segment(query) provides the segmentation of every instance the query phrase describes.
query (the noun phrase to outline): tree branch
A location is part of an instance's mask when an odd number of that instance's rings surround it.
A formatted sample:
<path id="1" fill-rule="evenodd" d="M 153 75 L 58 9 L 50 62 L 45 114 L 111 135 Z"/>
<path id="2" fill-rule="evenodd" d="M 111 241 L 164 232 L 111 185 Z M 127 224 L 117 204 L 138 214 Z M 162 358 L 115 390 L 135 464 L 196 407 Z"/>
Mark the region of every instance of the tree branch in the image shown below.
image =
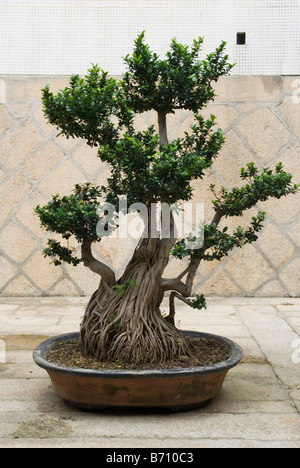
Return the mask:
<path id="1" fill-rule="evenodd" d="M 214 224 L 218 225 L 220 222 L 222 218 L 225 214 L 225 212 L 220 208 L 218 208 L 210 224 L 212 225 Z"/>
<path id="2" fill-rule="evenodd" d="M 174 325 L 175 325 L 175 316 L 176 312 L 175 307 L 175 298 L 179 299 L 180 300 L 186 304 L 190 306 L 192 306 L 192 302 L 186 297 L 173 291 L 170 295 L 169 302 L 169 314 L 166 318 L 166 320 Z"/>
<path id="3" fill-rule="evenodd" d="M 192 260 L 189 265 L 188 268 L 175 279 L 163 279 L 161 285 L 164 292 L 169 291 L 175 291 L 186 298 L 191 296 L 192 291 L 194 279 L 201 261 L 201 258 L 197 258 Z M 186 275 L 188 275 L 185 283 L 181 281 L 182 277 Z"/>
<path id="4" fill-rule="evenodd" d="M 170 279 L 164 278 L 161 283 L 162 290 L 165 292 L 170 291 L 175 291 L 187 297 L 189 297 L 188 289 L 186 285 L 181 281 L 176 278 L 177 279 Z"/>
<path id="5" fill-rule="evenodd" d="M 178 274 L 177 280 L 182 280 L 184 277 L 185 276 L 189 273 L 190 265 L 179 275 Z"/>
<path id="6" fill-rule="evenodd" d="M 105 282 L 111 287 L 116 283 L 116 279 L 114 271 L 109 267 L 103 263 L 99 261 L 93 256 L 91 248 L 92 244 L 92 240 L 86 238 L 83 242 L 81 249 L 82 258 L 81 260 L 85 266 L 95 273 L 99 274 L 104 282 Z"/>

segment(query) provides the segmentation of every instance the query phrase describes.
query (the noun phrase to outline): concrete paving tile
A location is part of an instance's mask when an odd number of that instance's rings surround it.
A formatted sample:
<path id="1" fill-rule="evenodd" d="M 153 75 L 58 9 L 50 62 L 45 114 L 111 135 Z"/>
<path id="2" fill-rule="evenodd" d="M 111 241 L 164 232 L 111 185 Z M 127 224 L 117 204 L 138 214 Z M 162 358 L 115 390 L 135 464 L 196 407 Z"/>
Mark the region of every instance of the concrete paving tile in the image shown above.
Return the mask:
<path id="1" fill-rule="evenodd" d="M 22 379 L 9 379 L 0 378 L 0 393 L 2 401 L 10 400 L 24 401 L 41 400 L 41 401 L 53 398 L 54 393 L 52 387 L 50 380 L 46 379 L 36 379 L 32 378 Z"/>
<path id="2" fill-rule="evenodd" d="M 15 304 L 23 306 L 32 306 L 34 307 L 39 306 L 62 307 L 75 305 L 76 306 L 87 303 L 89 299 L 88 297 L 83 297 L 61 296 L 48 296 L 46 297 L 3 297 L 4 301 L 2 301 L 6 304 Z"/>
<path id="3" fill-rule="evenodd" d="M 241 306 L 252 306 L 256 305 L 260 306 L 265 305 L 271 305 L 276 306 L 279 304 L 285 304 L 286 302 L 300 305 L 300 298 L 272 297 L 252 297 L 234 296 L 236 297 L 228 296 L 223 297 L 221 296 L 216 296 L 212 297 L 207 297 L 207 304 L 213 304 Z"/>
<path id="4" fill-rule="evenodd" d="M 48 339 L 50 335 L 15 334 L 9 334 L 7 335 L 2 335 L 2 338 L 5 343 L 6 349 L 8 354 L 11 353 L 13 358 L 13 351 L 21 352 L 22 351 L 32 351 L 42 342 Z"/>
<path id="5" fill-rule="evenodd" d="M 300 400 L 297 398 L 296 397 L 293 401 L 295 406 L 296 409 L 297 407 L 297 409 L 300 414 Z M 291 398 L 293 399 L 293 394 L 291 394 Z"/>
<path id="6" fill-rule="evenodd" d="M 19 439 L 33 438 L 37 439 L 67 437 L 72 433 L 72 429 L 67 418 L 57 417 L 53 417 L 43 414 L 36 414 L 28 412 L 7 412 L 2 414 L 2 422 L 0 430 L 0 434 L 6 434 L 1 437 L 21 438 Z"/>
<path id="7" fill-rule="evenodd" d="M 59 324 L 59 317 L 54 318 L 49 315 L 41 317 L 42 316 L 30 316 L 22 315 L 22 313 L 17 314 L 19 315 L 7 316 L 1 320 L 1 331 L 2 333 L 9 329 L 14 331 L 14 334 L 21 334 L 21 333 L 25 334 L 30 331 L 32 327 L 45 327 L 50 326 L 54 326 Z"/>
<path id="8" fill-rule="evenodd" d="M 1 421 L 0 438 L 11 438 L 16 437 L 25 439 L 33 437 L 37 439 L 50 438 L 57 437 L 60 430 L 61 438 L 73 438 L 80 439 L 89 438 L 105 439 L 109 438 L 134 440 L 139 439 L 147 440 L 154 439 L 159 444 L 162 440 L 171 439 L 177 442 L 177 446 L 181 446 L 182 441 L 193 440 L 198 443 L 204 440 L 219 440 L 224 439 L 229 441 L 240 440 L 259 440 L 263 442 L 278 440 L 286 442 L 295 442 L 300 443 L 300 418 L 298 414 L 223 414 L 207 414 L 196 412 L 167 416 L 161 415 L 146 416 L 142 415 L 131 416 L 125 415 L 88 415 L 80 413 L 76 418 L 63 418 L 56 416 L 30 413 L 10 412 L 4 413 Z"/>
<path id="9" fill-rule="evenodd" d="M 15 400 L 9 401 L 1 401 L 0 399 L 0 412 L 1 413 L 7 412 L 5 413 L 18 412 L 30 412 L 32 413 L 37 411 L 38 413 L 38 407 L 35 401 L 19 401 Z M 2 415 L 0 414 L 0 419 Z"/>
<path id="10" fill-rule="evenodd" d="M 211 315 L 218 315 L 227 316 L 236 315 L 236 309 L 235 305 L 224 304 L 220 303 L 216 304 L 208 303 L 207 307 L 208 308 L 204 310 L 204 313 Z M 200 313 L 201 315 L 201 310 Z"/>
<path id="11" fill-rule="evenodd" d="M 20 306 L 15 304 L 4 304 L 0 303 L 0 317 L 4 317 L 2 316 L 7 315 L 13 314 L 17 311 L 20 310 Z"/>
<path id="12" fill-rule="evenodd" d="M 275 306 L 264 304 L 259 304 L 261 305 L 253 304 L 255 305 L 245 306 L 236 306 L 237 312 L 240 315 L 244 312 L 248 314 L 251 317 L 249 318 L 257 316 L 255 315 L 257 314 L 261 314 L 264 316 L 268 316 L 276 314 L 278 314 L 278 312 L 275 307 Z"/>
<path id="13" fill-rule="evenodd" d="M 195 316 L 193 314 L 181 313 L 176 315 L 177 321 L 180 320 L 181 322 L 186 324 L 189 323 L 201 326 L 204 325 L 222 325 L 239 326 L 239 325 L 243 327 L 244 325 L 240 317 L 232 314 L 228 315 L 218 314 L 206 314 L 208 313 L 202 314 L 200 313 Z"/>
<path id="14" fill-rule="evenodd" d="M 276 372 L 278 376 L 283 384 L 290 388 L 292 388 L 295 386 L 299 386 L 300 384 L 300 366 L 298 363 L 297 365 L 293 364 L 290 366 L 286 366 L 284 363 L 282 366 L 278 365 L 274 366 L 275 369 L 276 367 Z"/>
<path id="15" fill-rule="evenodd" d="M 21 365 L 25 365 L 30 364 L 33 362 L 32 355 L 32 350 L 11 350 L 13 351 L 8 350 L 6 354 L 6 359 L 7 363 L 13 367 L 18 364 Z M 18 374 L 17 370 L 15 373 L 15 378 L 17 378 Z"/>
<path id="16" fill-rule="evenodd" d="M 243 362 L 247 362 L 254 363 L 258 361 L 258 362 L 262 362 L 266 359 L 260 347 L 252 337 L 239 337 L 238 339 L 239 345 L 242 349 L 244 354 L 243 361 Z"/>
<path id="17" fill-rule="evenodd" d="M 18 378 L 19 379 L 40 378 L 44 378 L 45 373 L 42 369 L 35 365 L 32 359 L 31 362 L 22 362 L 12 363 L 8 361 L 6 364 L 0 364 L 0 379 L 14 379 Z"/>
<path id="18" fill-rule="evenodd" d="M 240 310 L 241 315 L 250 332 L 255 338 L 268 360 L 272 365 L 276 374 L 285 385 L 292 386 L 296 384 L 300 384 L 299 364 L 293 363 L 293 343 L 300 338 L 286 321 L 275 312 L 272 316 L 259 312 L 249 314 L 246 310 Z"/>
<path id="19" fill-rule="evenodd" d="M 226 387 L 222 392 L 220 396 L 216 398 L 216 400 L 212 402 L 206 410 L 206 413 L 224 413 L 224 409 L 226 408 L 226 413 L 233 414 L 251 414 L 249 413 L 258 414 L 295 414 L 295 406 L 286 400 L 282 401 L 249 400 L 239 401 L 238 399 L 234 399 L 234 392 L 232 392 Z"/>
<path id="20" fill-rule="evenodd" d="M 216 325 L 202 324 L 201 327 L 197 324 L 198 325 L 190 325 L 190 330 L 194 330 L 209 333 L 226 337 L 230 339 L 245 338 L 250 338 L 251 336 L 248 330 L 245 326 L 235 325 L 229 326 L 231 325 Z M 185 324 L 181 322 L 181 329 L 184 329 Z"/>
<path id="21" fill-rule="evenodd" d="M 294 315 L 299 316 L 300 314 L 300 304 L 298 303 L 296 304 L 292 302 L 291 303 L 281 304 L 276 305 L 276 309 L 281 313 L 289 315 Z M 290 300 L 293 301 L 293 300 L 294 299 Z"/>
<path id="22" fill-rule="evenodd" d="M 84 307 L 77 307 L 73 306 L 69 307 L 42 307 L 44 306 L 38 307 L 34 307 L 23 307 L 17 310 L 14 315 L 18 315 L 18 313 L 22 315 L 22 317 L 47 317 L 54 317 L 55 320 L 57 316 L 61 317 L 64 316 L 75 317 L 79 317 L 83 315 L 84 311 Z"/>
<path id="23" fill-rule="evenodd" d="M 132 452 L 138 454 L 138 449 L 154 449 L 153 452 L 157 454 L 157 449 L 182 449 L 221 448 L 276 448 L 295 449 L 300 447 L 300 443 L 288 441 L 267 441 L 263 442 L 259 440 L 235 440 L 233 441 L 226 439 L 215 440 L 211 439 L 200 440 L 188 439 L 183 439 L 179 448 L 177 439 L 166 439 L 162 440 L 137 438 L 138 439 L 124 438 L 109 438 L 99 439 L 91 438 L 75 439 L 70 438 L 66 439 L 44 439 L 40 440 L 34 439 L 4 439 L 0 440 L 0 448 L 89 448 L 112 449 L 111 454 L 118 449 L 137 449 Z M 99 462 L 102 461 L 100 452 L 100 458 Z"/>
<path id="24" fill-rule="evenodd" d="M 298 316 L 288 316 L 286 317 L 293 326 L 300 327 L 300 312 Z"/>
<path id="25" fill-rule="evenodd" d="M 295 322 L 299 320 L 300 316 L 300 312 L 296 311 L 298 312 L 279 312 L 282 317 L 286 320 L 294 320 Z"/>
<path id="26" fill-rule="evenodd" d="M 47 332 L 49 332 L 49 335 L 54 336 L 60 335 L 68 333 L 75 333 L 79 332 L 79 325 L 76 321 L 76 323 L 70 323 L 72 322 L 65 324 L 60 324 L 53 326 L 47 328 Z M 41 331 L 40 328 L 39 331 Z"/>
<path id="27" fill-rule="evenodd" d="M 4 324 L 1 324 L 1 333 L 5 335 L 10 334 L 15 334 L 34 335 L 32 334 L 40 335 L 44 334 L 46 330 L 48 336 L 52 336 L 61 333 L 59 326 L 60 325 L 53 324 L 55 325 L 43 324 L 42 321 L 39 325 L 35 323 L 31 325 L 27 323 L 23 324 L 15 324 L 14 328 L 12 328 L 12 325 L 8 323 Z M 72 330 L 62 331 L 62 333 L 65 333 Z M 65 330 L 65 328 L 62 329 Z"/>
<path id="28" fill-rule="evenodd" d="M 47 393 L 47 398 L 33 398 L 25 400 L 0 400 L 0 413 L 4 413 L 20 412 L 24 413 L 28 412 L 32 414 L 39 415 L 39 414 L 56 416 L 57 415 L 67 418 L 72 417 L 76 417 L 78 413 L 78 409 L 72 407 L 59 397 L 49 388 L 49 390 Z M 0 417 L 1 420 L 1 414 Z"/>
<path id="29" fill-rule="evenodd" d="M 155 413 L 151 414 L 142 411 L 112 410 L 97 414 L 82 412 L 64 403 L 54 392 L 50 380 L 45 371 L 37 367 L 32 360 L 33 334 L 50 336 L 78 330 L 81 317 L 88 298 L 52 298 L 0 298 L 1 337 L 9 336 L 11 341 L 6 354 L 7 362 L 0 365 L 0 447 L 56 447 L 153 448 L 201 447 L 214 448 L 225 447 L 240 448 L 300 448 L 300 366 L 292 362 L 292 340 L 299 339 L 292 322 L 297 322 L 300 299 L 274 298 L 208 298 L 209 309 L 201 312 L 190 311 L 185 305 L 178 307 L 178 317 L 181 328 L 201 330 L 230 337 L 244 348 L 245 360 L 228 374 L 222 392 L 211 404 L 199 410 L 178 414 Z M 14 338 L 19 335 L 28 336 L 23 342 Z"/>
<path id="30" fill-rule="evenodd" d="M 82 315 L 80 316 L 61 316 L 59 320 L 57 325 L 60 327 L 64 327 L 65 329 L 72 328 L 73 331 L 75 327 L 78 332 L 80 328 L 80 324 L 82 320 Z"/>
<path id="31" fill-rule="evenodd" d="M 231 440 L 238 439 L 269 441 L 275 440 L 294 441 L 300 442 L 300 414 L 230 414 L 200 413 L 196 411 L 188 414 L 183 414 L 167 416 L 132 416 L 130 425 L 126 424 L 126 416 L 117 415 L 118 425 L 112 416 L 92 417 L 85 419 L 78 417 L 76 421 L 70 421 L 73 431 L 73 435 L 79 438 L 88 437 L 93 433 L 93 437 L 105 437 L 155 438 L 159 440 L 169 438 L 171 433 L 173 438 L 177 438 L 179 445 L 183 438 L 199 440 L 206 439 L 227 439 Z"/>
<path id="32" fill-rule="evenodd" d="M 221 316 L 236 315 L 236 309 L 235 305 L 229 304 L 224 304 L 219 301 L 214 303 L 208 299 L 207 304 L 207 309 L 198 310 L 192 309 L 187 307 L 183 302 L 179 301 L 175 303 L 177 313 L 182 313 L 192 315 L 198 315 L 200 316 L 204 314 L 213 315 L 223 315 Z M 165 298 L 162 304 L 162 309 L 163 307 L 167 308 L 169 303 L 168 298 Z"/>
<path id="33" fill-rule="evenodd" d="M 285 401 L 287 398 L 287 394 L 285 390 L 278 381 L 272 369 L 269 365 L 245 364 L 240 364 L 228 374 L 226 384 L 224 387 L 229 395 L 229 398 L 239 401 L 243 401 L 247 402 L 256 400 L 269 402 L 276 401 Z"/>

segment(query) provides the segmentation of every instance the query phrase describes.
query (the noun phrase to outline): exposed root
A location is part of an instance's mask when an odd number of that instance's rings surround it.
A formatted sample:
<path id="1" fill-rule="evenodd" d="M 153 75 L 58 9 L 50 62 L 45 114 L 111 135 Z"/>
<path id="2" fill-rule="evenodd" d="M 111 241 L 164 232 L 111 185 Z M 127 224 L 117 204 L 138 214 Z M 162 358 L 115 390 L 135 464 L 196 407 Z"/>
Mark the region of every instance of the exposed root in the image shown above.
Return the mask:
<path id="1" fill-rule="evenodd" d="M 163 298 L 163 293 L 161 289 L 161 275 L 164 268 L 163 259 L 157 254 L 153 259 L 145 255 L 142 261 L 139 253 L 139 258 L 132 261 L 118 285 L 114 287 L 110 294 L 102 283 L 89 302 L 81 328 L 81 334 L 84 352 L 94 356 L 100 360 L 114 361 L 118 360 L 135 363 L 160 363 L 165 362 L 181 355 L 191 355 L 190 346 L 183 335 L 177 328 L 162 317 L 159 308 Z"/>

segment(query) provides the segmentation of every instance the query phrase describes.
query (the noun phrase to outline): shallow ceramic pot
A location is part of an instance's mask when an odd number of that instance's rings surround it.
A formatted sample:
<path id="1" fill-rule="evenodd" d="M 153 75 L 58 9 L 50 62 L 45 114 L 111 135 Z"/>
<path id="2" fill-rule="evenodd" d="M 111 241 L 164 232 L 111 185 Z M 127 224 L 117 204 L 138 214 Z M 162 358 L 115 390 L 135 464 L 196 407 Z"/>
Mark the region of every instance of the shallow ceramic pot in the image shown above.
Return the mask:
<path id="1" fill-rule="evenodd" d="M 201 338 L 213 338 L 219 342 L 225 344 L 228 348 L 230 355 L 226 361 L 210 366 L 179 369 L 151 370 L 94 370 L 64 367 L 48 362 L 46 356 L 50 349 L 59 342 L 65 341 L 79 337 L 79 333 L 67 334 L 48 339 L 36 348 L 33 355 L 36 364 L 47 371 L 51 379 L 54 389 L 59 396 L 74 406 L 84 409 L 93 410 L 102 410 L 113 407 L 158 408 L 165 408 L 172 411 L 181 411 L 196 408 L 201 406 L 217 396 L 221 389 L 225 378 L 229 370 L 239 364 L 243 355 L 242 349 L 235 343 L 222 337 L 205 333 L 183 331 L 186 336 Z"/>

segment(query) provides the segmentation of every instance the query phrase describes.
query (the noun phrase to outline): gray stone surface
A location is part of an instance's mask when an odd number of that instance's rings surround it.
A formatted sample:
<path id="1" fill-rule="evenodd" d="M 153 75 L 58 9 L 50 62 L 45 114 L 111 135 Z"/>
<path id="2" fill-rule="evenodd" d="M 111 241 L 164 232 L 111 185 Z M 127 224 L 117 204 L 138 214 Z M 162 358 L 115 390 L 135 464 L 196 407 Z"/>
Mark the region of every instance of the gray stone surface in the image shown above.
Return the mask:
<path id="1" fill-rule="evenodd" d="M 300 365 L 295 358 L 300 356 L 293 344 L 299 339 L 300 299 L 261 298 L 208 298 L 208 309 L 203 313 L 190 310 L 184 305 L 178 304 L 177 325 L 183 329 L 202 330 L 224 335 L 233 339 L 243 347 L 245 355 L 241 364 L 229 373 L 221 393 L 210 405 L 195 411 L 173 414 L 159 412 L 149 413 L 141 411 L 112 410 L 97 414 L 82 412 L 68 406 L 54 394 L 48 375 L 32 362 L 32 351 L 37 344 L 48 336 L 77 330 L 88 298 L 55 297 L 47 298 L 4 298 L 0 299 L 0 315 L 1 321 L 0 340 L 4 340 L 6 347 L 6 362 L 0 364 L 0 448 L 10 447 L 15 448 L 81 448 L 235 448 L 300 448 Z"/>

